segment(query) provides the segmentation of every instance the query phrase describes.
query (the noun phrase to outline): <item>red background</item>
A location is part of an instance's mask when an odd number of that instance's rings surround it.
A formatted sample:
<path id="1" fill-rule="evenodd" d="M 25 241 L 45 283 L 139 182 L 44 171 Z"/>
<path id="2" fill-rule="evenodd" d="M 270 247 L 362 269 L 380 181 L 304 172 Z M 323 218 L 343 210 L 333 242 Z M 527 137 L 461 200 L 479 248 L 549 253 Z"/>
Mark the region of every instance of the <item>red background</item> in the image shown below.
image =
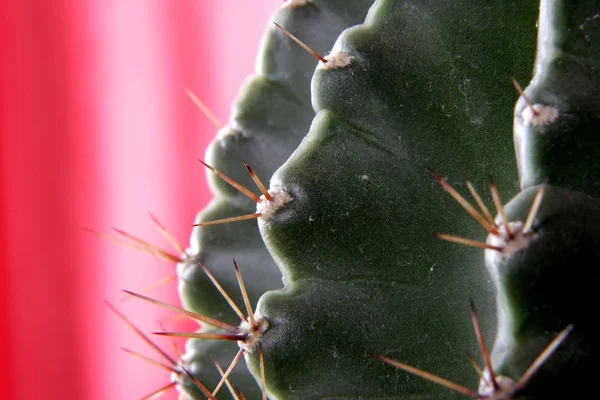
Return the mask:
<path id="1" fill-rule="evenodd" d="M 168 382 L 167 373 L 120 351 L 123 346 L 152 356 L 152 351 L 106 308 L 102 301 L 110 300 L 144 331 L 157 330 L 157 318 L 170 314 L 136 301 L 121 302 L 120 289 L 138 290 L 175 272 L 172 265 L 107 241 L 85 231 L 85 227 L 104 232 L 115 226 L 166 247 L 165 242 L 146 216 L 149 209 L 186 245 L 194 216 L 211 198 L 205 183 L 205 173 L 198 161 L 216 130 L 187 97 L 183 88 L 189 87 L 225 122 L 242 80 L 252 71 L 260 36 L 278 2 L 274 0 L 125 0 L 72 0 L 8 1 L 0 2 L 0 286 L 1 358 L 0 397 L 11 399 L 138 399 Z M 173 282 L 151 294 L 165 301 L 178 302 Z M 167 327 L 180 326 L 181 322 L 166 320 Z"/>

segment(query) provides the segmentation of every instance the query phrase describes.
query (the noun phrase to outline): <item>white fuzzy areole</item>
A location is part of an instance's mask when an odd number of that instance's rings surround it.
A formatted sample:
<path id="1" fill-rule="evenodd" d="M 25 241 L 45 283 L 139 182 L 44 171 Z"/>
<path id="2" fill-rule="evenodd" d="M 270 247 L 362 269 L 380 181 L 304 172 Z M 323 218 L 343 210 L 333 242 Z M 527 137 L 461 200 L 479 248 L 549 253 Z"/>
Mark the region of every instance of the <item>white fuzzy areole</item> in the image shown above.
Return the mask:
<path id="1" fill-rule="evenodd" d="M 558 108 L 551 106 L 544 105 L 540 104 L 535 104 L 531 107 L 527 106 L 522 112 L 522 116 L 525 122 L 530 124 L 534 126 L 541 126 L 543 127 L 549 125 L 554 122 L 557 118 L 559 114 Z"/>
<path id="2" fill-rule="evenodd" d="M 172 367 L 178 371 L 175 371 L 171 372 L 170 377 L 170 382 L 172 382 L 177 383 L 176 387 L 179 387 L 179 384 L 181 384 L 180 380 L 178 379 L 180 375 L 183 371 L 178 368 L 180 366 L 178 365 Z"/>
<path id="3" fill-rule="evenodd" d="M 496 391 L 494 387 L 487 382 L 485 382 L 485 385 L 479 394 L 485 397 L 486 400 L 510 400 L 514 399 L 514 395 L 515 383 L 512 379 L 504 376 L 497 376 L 496 381 L 499 387 Z"/>
<path id="4" fill-rule="evenodd" d="M 283 0 L 285 1 L 281 4 L 280 9 L 282 9 L 288 7 L 301 7 L 313 2 L 312 0 Z"/>
<path id="5" fill-rule="evenodd" d="M 289 202 L 293 200 L 293 199 L 286 191 L 281 188 L 275 187 L 277 188 L 270 188 L 268 191 L 272 198 L 272 200 L 267 200 L 264 196 L 261 196 L 261 202 L 257 204 L 257 213 L 261 213 L 260 219 L 266 222 L 283 206 Z"/>
<path id="6" fill-rule="evenodd" d="M 244 349 L 248 353 L 252 353 L 258 343 L 262 337 L 263 334 L 269 327 L 268 321 L 260 314 L 256 313 L 254 316 L 255 321 L 258 326 L 255 330 L 250 322 L 251 321 L 243 321 L 238 328 L 238 333 L 243 334 L 247 336 L 244 342 L 238 342 L 239 347 Z"/>
<path id="7" fill-rule="evenodd" d="M 193 265 L 197 265 L 197 255 L 199 254 L 200 250 L 199 246 L 196 241 L 192 241 L 190 248 L 186 248 L 184 253 L 181 253 L 180 257 L 180 261 L 176 265 L 176 271 L 179 278 L 183 280 L 183 276 L 188 268 Z M 193 227 L 194 231 L 199 227 Z"/>
<path id="8" fill-rule="evenodd" d="M 219 143 L 222 148 L 224 147 L 225 139 L 230 138 L 238 138 L 241 136 L 241 132 L 237 131 L 228 125 L 222 128 L 217 132 L 216 139 Z"/>
<path id="9" fill-rule="evenodd" d="M 316 68 L 326 70 L 331 70 L 343 68 L 347 66 L 352 62 L 354 58 L 348 53 L 341 51 L 334 50 L 324 58 L 328 61 L 326 63 L 320 62 Z"/>
<path id="10" fill-rule="evenodd" d="M 518 251 L 528 246 L 530 241 L 535 237 L 535 233 L 531 232 L 523 232 L 524 223 L 520 221 L 515 221 L 513 222 L 509 222 L 510 228 L 513 235 L 512 240 L 509 236 L 505 225 L 499 225 L 499 236 L 494 235 L 490 235 L 487 243 L 493 246 L 502 248 L 503 250 L 499 253 L 496 251 L 490 250 L 486 250 L 486 253 L 493 257 L 502 257 L 504 261 L 509 258 Z"/>
<path id="11" fill-rule="evenodd" d="M 172 372 L 170 382 L 175 383 L 176 383 L 175 387 L 178 394 L 181 395 L 185 395 L 187 394 L 184 389 L 182 389 L 181 385 L 183 384 L 178 380 L 176 379 L 176 375 L 177 376 L 175 372 Z"/>
<path id="12" fill-rule="evenodd" d="M 189 362 L 185 361 L 182 359 L 173 367 L 174 371 L 170 373 L 170 382 L 176 383 L 175 387 L 178 392 L 185 394 L 184 390 L 182 387 L 184 383 L 184 378 L 187 374 L 183 371 L 182 366 L 187 370 L 190 371 Z"/>

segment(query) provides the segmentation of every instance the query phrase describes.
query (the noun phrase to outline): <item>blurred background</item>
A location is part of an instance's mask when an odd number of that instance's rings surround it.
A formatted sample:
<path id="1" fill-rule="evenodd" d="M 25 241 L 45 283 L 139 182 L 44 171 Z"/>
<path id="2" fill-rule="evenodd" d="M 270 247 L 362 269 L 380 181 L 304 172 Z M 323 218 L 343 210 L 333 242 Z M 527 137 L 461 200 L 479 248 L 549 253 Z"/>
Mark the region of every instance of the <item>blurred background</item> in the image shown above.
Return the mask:
<path id="1" fill-rule="evenodd" d="M 150 210 L 186 246 L 195 214 L 205 206 L 211 197 L 205 181 L 206 172 L 198 161 L 217 130 L 184 93 L 187 86 L 203 100 L 223 123 L 227 121 L 230 106 L 244 78 L 253 71 L 259 40 L 279 0 L 84 0 L 0 1 L 0 272 L 0 352 L 4 372 L 0 374 L 0 397 L 11 399 L 139 399 L 168 383 L 168 373 L 121 351 L 122 346 L 156 358 L 151 349 L 104 306 L 108 299 L 145 332 L 160 330 L 157 322 L 160 318 L 168 328 L 195 327 L 141 301 L 122 301 L 121 288 L 137 291 L 176 273 L 173 265 L 98 237 L 85 229 L 108 233 L 114 226 L 170 250 L 148 216 Z M 179 305 L 174 280 L 151 293 L 153 297 Z M 164 347 L 172 352 L 167 341 L 156 339 Z M 173 392 L 163 399 L 175 399 Z"/>

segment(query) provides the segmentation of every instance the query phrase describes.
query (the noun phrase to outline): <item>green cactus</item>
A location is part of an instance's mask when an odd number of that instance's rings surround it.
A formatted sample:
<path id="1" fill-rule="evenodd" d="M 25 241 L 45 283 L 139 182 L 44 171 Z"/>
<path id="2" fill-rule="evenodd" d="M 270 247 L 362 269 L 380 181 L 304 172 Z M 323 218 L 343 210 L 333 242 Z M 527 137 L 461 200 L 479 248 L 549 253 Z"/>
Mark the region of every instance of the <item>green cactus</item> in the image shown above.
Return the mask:
<path id="1" fill-rule="evenodd" d="M 461 212 L 434 182 L 425 167 L 465 174 L 480 188 L 491 173 L 505 193 L 515 195 L 517 187 L 511 136 L 514 103 L 517 96 L 509 77 L 525 81 L 531 77 L 537 4 L 508 5 L 503 1 L 483 8 L 479 2 L 425 2 L 417 6 L 395 1 L 376 2 L 363 26 L 347 30 L 338 40 L 336 50 L 350 54 L 355 60 L 347 67 L 336 70 L 318 69 L 313 79 L 313 103 L 318 113 L 302 145 L 271 179 L 271 187 L 281 187 L 296 199 L 260 227 L 266 244 L 280 266 L 288 284 L 286 290 L 267 293 L 261 299 L 259 311 L 273 322 L 263 341 L 268 376 L 279 376 L 270 385 L 274 397 L 320 398 L 453 396 L 443 387 L 408 377 L 369 356 L 376 352 L 473 387 L 478 379 L 464 356 L 465 349 L 475 354 L 477 347 L 467 306 L 471 297 L 478 306 L 486 337 L 493 333 L 495 315 L 492 288 L 478 252 L 441 241 L 434 236 L 437 231 L 484 239 L 484 232 Z"/>
<path id="2" fill-rule="evenodd" d="M 374 398 L 429 399 L 452 398 L 535 399 L 583 397 L 595 372 L 596 347 L 589 310 L 599 304 L 597 291 L 599 276 L 593 261 L 598 259 L 600 232 L 594 216 L 599 210 L 595 139 L 600 113 L 600 1 L 534 0 L 511 2 L 500 0 L 423 1 L 377 0 L 365 15 L 372 1 L 288 1 L 273 19 L 322 54 L 333 46 L 326 63 L 318 62 L 273 25 L 268 31 L 259 58 L 259 75 L 248 82 L 234 106 L 232 119 L 207 152 L 207 163 L 249 188 L 255 185 L 240 160 L 247 160 L 259 177 L 270 178 L 270 192 L 275 198 L 249 199 L 218 177 L 211 182 L 217 198 L 197 219 L 196 224 L 258 212 L 263 215 L 251 220 L 195 228 L 189 257 L 179 265 L 181 298 L 186 308 L 236 326 L 241 323 L 201 266 L 205 264 L 238 305 L 244 304 L 231 259 L 238 260 L 252 306 L 264 325 L 237 330 L 257 341 L 241 340 L 252 376 L 239 364 L 229 378 L 249 398 L 261 398 L 261 363 L 265 370 L 268 397 L 275 399 Z M 235 343 L 189 340 L 183 365 L 210 388 L 220 379 L 209 358 L 212 354 L 225 364 L 241 353 Z M 462 176 L 482 190 L 493 176 L 493 199 L 500 210 L 498 194 L 512 199 L 494 221 L 475 210 L 479 225 L 443 190 L 463 192 Z M 480 380 L 464 353 L 479 354 L 483 339 L 495 337 L 491 358 L 485 356 L 485 378 Z M 408 365 L 458 383 L 454 389 L 407 373 L 424 375 Z M 485 252 L 439 239 L 461 237 L 476 241 Z M 190 379 L 180 382 L 191 398 L 206 398 Z M 521 98 L 510 81 L 531 82 Z M 470 299 L 478 308 L 477 314 L 468 310 Z M 218 332 L 206 326 L 200 333 Z"/>

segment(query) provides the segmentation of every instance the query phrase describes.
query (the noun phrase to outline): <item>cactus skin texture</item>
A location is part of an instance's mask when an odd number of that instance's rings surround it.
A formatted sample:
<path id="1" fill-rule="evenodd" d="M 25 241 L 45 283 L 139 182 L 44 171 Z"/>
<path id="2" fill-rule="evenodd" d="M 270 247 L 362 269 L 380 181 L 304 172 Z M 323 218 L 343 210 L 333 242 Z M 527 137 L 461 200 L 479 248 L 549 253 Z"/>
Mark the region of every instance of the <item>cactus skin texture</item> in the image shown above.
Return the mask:
<path id="1" fill-rule="evenodd" d="M 261 177 L 273 175 L 269 185 L 289 193 L 293 199 L 266 221 L 253 221 L 203 227 L 194 231 L 191 254 L 199 257 L 241 306 L 230 258 L 238 259 L 253 303 L 260 297 L 257 310 L 270 324 L 262 338 L 269 398 L 278 399 L 356 399 L 360 398 L 437 399 L 465 398 L 446 388 L 387 365 L 370 355 L 379 354 L 425 370 L 476 390 L 479 379 L 464 353 L 479 354 L 468 305 L 471 298 L 477 306 L 485 337 L 496 337 L 491 360 L 496 372 L 517 381 L 558 332 L 572 323 L 573 331 L 516 395 L 491 399 L 581 398 L 599 371 L 590 310 L 598 306 L 599 215 L 597 148 L 600 83 L 599 53 L 600 1 L 579 2 L 554 0 L 509 2 L 501 0 L 422 1 L 376 0 L 362 25 L 350 27 L 363 20 L 369 1 L 316 1 L 284 8 L 273 18 L 320 52 L 325 52 L 344 28 L 331 52 L 351 55 L 349 66 L 314 69 L 315 62 L 272 27 L 264 41 L 258 77 L 248 82 L 234 108 L 232 120 L 209 150 L 206 161 L 248 187 L 253 186 L 239 160 L 246 159 Z M 544 198 L 533 224 L 531 240 L 511 255 L 479 250 L 438 240 L 434 235 L 438 231 L 484 242 L 486 234 L 432 178 L 426 167 L 436 168 L 461 192 L 461 177 L 467 177 L 481 190 L 492 175 L 507 203 L 506 212 L 510 221 L 525 221 L 540 184 L 548 180 Z M 235 324 L 237 320 L 191 257 L 180 266 L 182 300 L 189 309 Z M 256 206 L 222 182 L 214 180 L 216 199 L 196 222 L 253 213 Z M 199 380 L 210 382 L 208 354 L 217 354 L 222 365 L 232 359 L 238 348 L 230 343 L 200 343 L 191 339 L 184 357 Z M 259 390 L 243 370 L 230 378 L 250 398 L 259 398 Z M 524 92 L 534 104 L 533 109 L 514 89 L 509 78 L 531 83 Z M 245 357 L 255 380 L 260 380 L 257 351 Z M 315 114 L 309 107 L 310 93 Z"/>

